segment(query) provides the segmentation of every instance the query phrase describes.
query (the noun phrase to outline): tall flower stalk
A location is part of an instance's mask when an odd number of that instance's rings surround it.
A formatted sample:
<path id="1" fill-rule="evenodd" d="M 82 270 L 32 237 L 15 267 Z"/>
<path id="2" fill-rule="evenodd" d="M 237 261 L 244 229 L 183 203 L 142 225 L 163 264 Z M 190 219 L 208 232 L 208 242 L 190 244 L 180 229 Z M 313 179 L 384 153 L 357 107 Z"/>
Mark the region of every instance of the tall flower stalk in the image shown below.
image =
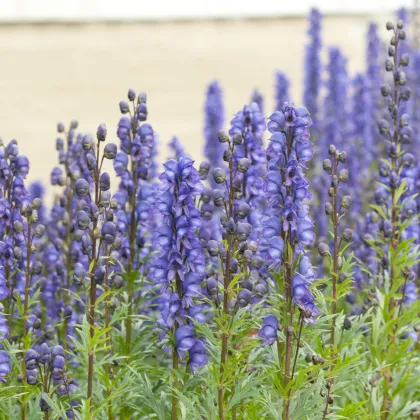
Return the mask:
<path id="1" fill-rule="evenodd" d="M 181 157 L 178 162 L 170 159 L 164 166 L 165 170 L 159 177 L 162 182 L 159 186 L 156 208 L 162 214 L 164 219 L 155 236 L 154 245 L 157 252 L 152 262 L 152 273 L 155 283 L 161 286 L 161 314 L 159 322 L 165 334 L 171 335 L 173 377 L 172 384 L 171 419 L 178 419 L 178 402 L 179 384 L 178 379 L 180 363 L 187 358 L 187 364 L 193 373 L 197 367 L 206 364 L 205 348 L 203 343 L 195 334 L 193 320 L 204 323 L 205 317 L 201 312 L 201 304 L 202 292 L 200 285 L 205 274 L 204 257 L 200 241 L 196 238 L 194 233 L 201 225 L 200 213 L 195 206 L 194 198 L 201 193 L 203 188 L 198 171 L 193 166 L 193 161 L 187 157 Z"/>
<path id="2" fill-rule="evenodd" d="M 330 174 L 331 182 L 328 194 L 332 201 L 325 202 L 325 212 L 332 226 L 332 246 L 322 241 L 318 246 L 318 250 L 322 258 L 329 254 L 331 257 L 330 271 L 331 277 L 331 302 L 330 315 L 332 315 L 330 333 L 330 350 L 331 362 L 330 369 L 331 375 L 327 380 L 326 404 L 322 414 L 324 419 L 330 412 L 329 408 L 333 405 L 334 399 L 334 371 L 337 361 L 338 356 L 337 351 L 337 324 L 338 284 L 340 276 L 340 271 L 343 266 L 342 246 L 352 240 L 352 230 L 347 228 L 340 233 L 339 230 L 340 221 L 344 215 L 352 205 L 352 197 L 349 195 L 342 195 L 341 201 L 338 192 L 340 184 L 349 180 L 349 175 L 347 169 L 343 169 L 339 170 L 339 165 L 346 162 L 346 152 L 337 150 L 334 145 L 330 145 L 329 152 L 332 160 L 326 158 L 323 163 L 323 170 Z"/>
<path id="3" fill-rule="evenodd" d="M 391 362 L 395 356 L 398 344 L 397 340 L 398 320 L 402 306 L 396 298 L 396 291 L 403 289 L 403 302 L 407 287 L 407 275 L 403 275 L 407 268 L 401 267 L 400 258 L 404 244 L 405 219 L 403 210 L 404 196 L 407 192 L 408 182 L 404 175 L 404 164 L 405 153 L 404 146 L 412 142 L 412 130 L 409 124 L 409 116 L 403 112 L 405 102 L 410 98 L 410 90 L 406 86 L 406 74 L 404 69 L 409 63 L 409 55 L 401 53 L 401 43 L 406 37 L 403 21 L 399 20 L 396 26 L 389 21 L 386 28 L 393 33 L 388 50 L 388 57 L 385 63 L 386 70 L 392 74 L 393 78 L 392 87 L 386 84 L 381 87 L 382 95 L 388 99 L 389 119 L 379 120 L 379 130 L 386 140 L 388 145 L 388 160 L 381 165 L 381 182 L 376 192 L 375 198 L 377 205 L 375 209 L 383 216 L 382 229 L 384 236 L 384 254 L 382 260 L 383 276 L 388 277 L 389 285 L 386 304 L 389 320 L 396 324 L 389 331 L 388 341 L 387 360 Z M 388 419 L 393 403 L 392 392 L 393 371 L 392 367 L 386 367 L 383 371 L 384 382 L 382 408 L 382 419 Z"/>
<path id="4" fill-rule="evenodd" d="M 149 171 L 153 170 L 150 164 L 153 156 L 154 134 L 152 127 L 146 123 L 148 113 L 147 104 L 147 97 L 145 93 L 136 94 L 133 90 L 129 88 L 128 95 L 129 102 L 121 101 L 119 105 L 122 114 L 128 114 L 130 118 L 122 117 L 118 124 L 117 135 L 121 142 L 121 149 L 114 163 L 114 167 L 121 180 L 119 191 L 125 200 L 121 204 L 121 208 L 127 215 L 127 230 L 126 234 L 128 246 L 123 245 L 127 259 L 127 263 L 124 274 L 127 282 L 128 308 L 128 314 L 125 324 L 125 354 L 130 354 L 132 346 L 133 317 L 136 304 L 134 290 L 135 283 L 139 276 L 140 263 L 138 249 L 140 245 L 144 244 L 141 220 L 138 213 L 140 188 L 142 183 L 149 178 Z"/>
<path id="5" fill-rule="evenodd" d="M 309 139 L 309 128 L 312 122 L 306 107 L 295 108 L 293 104 L 285 103 L 281 111 L 275 112 L 270 118 L 268 128 L 272 135 L 267 152 L 269 160 L 265 188 L 270 204 L 270 215 L 264 224 L 264 235 L 269 241 L 266 258 L 273 272 L 281 271 L 284 279 L 281 292 L 284 297 L 284 304 L 281 313 L 281 323 L 286 336 L 284 342 L 277 339 L 278 353 L 280 365 L 281 381 L 284 390 L 283 419 L 288 420 L 290 416 L 291 393 L 288 389 L 294 372 L 293 363 L 294 314 L 296 305 L 301 313 L 298 322 L 300 332 L 303 320 L 320 314 L 309 288 L 310 283 L 315 279 L 305 254 L 305 247 L 314 244 L 313 222 L 309 217 L 306 201 L 312 197 L 309 191 L 309 182 L 306 178 L 304 171 L 313 155 L 312 145 Z M 299 260 L 298 270 L 294 268 Z M 300 350 L 298 344 L 296 351 Z"/>

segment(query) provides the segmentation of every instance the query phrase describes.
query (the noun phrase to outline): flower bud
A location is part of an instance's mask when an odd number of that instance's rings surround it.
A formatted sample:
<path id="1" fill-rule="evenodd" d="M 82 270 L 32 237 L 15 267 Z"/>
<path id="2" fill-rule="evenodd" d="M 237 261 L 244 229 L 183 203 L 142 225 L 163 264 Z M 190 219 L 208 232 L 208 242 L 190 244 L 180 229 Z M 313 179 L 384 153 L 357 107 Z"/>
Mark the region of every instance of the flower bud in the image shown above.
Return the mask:
<path id="1" fill-rule="evenodd" d="M 232 139 L 234 145 L 241 145 L 243 142 L 243 138 L 242 133 L 238 132 L 237 132 L 233 134 Z"/>
<path id="2" fill-rule="evenodd" d="M 63 123 L 61 122 L 60 121 L 57 125 L 57 129 L 58 133 L 63 133 L 65 131 L 65 127 Z"/>
<path id="3" fill-rule="evenodd" d="M 96 164 L 97 162 L 95 156 L 92 154 L 94 153 L 88 153 L 86 156 L 86 161 L 88 169 L 92 171 L 96 169 Z"/>
<path id="4" fill-rule="evenodd" d="M 114 242 L 116 235 L 116 225 L 112 222 L 105 222 L 102 227 L 101 231 L 101 235 L 104 240 L 107 244 L 111 244 Z"/>
<path id="5" fill-rule="evenodd" d="M 227 131 L 225 130 L 219 130 L 218 135 L 218 139 L 220 143 L 225 143 L 229 141 L 229 135 Z"/>
<path id="6" fill-rule="evenodd" d="M 250 206 L 246 203 L 240 203 L 236 210 L 236 215 L 239 219 L 243 219 L 247 217 L 250 211 Z"/>
<path id="7" fill-rule="evenodd" d="M 349 209 L 351 207 L 352 203 L 352 197 L 349 195 L 344 195 L 341 201 L 341 207 L 347 209 Z"/>
<path id="8" fill-rule="evenodd" d="M 383 97 L 387 97 L 391 95 L 391 89 L 389 85 L 387 84 L 382 84 L 380 88 L 381 89 L 381 93 Z"/>
<path id="9" fill-rule="evenodd" d="M 242 158 L 238 161 L 237 170 L 243 173 L 246 173 L 249 168 L 251 164 L 251 161 L 247 158 Z"/>
<path id="10" fill-rule="evenodd" d="M 345 151 L 343 151 L 339 153 L 339 159 L 338 157 L 339 162 L 344 163 L 346 162 L 347 154 Z"/>
<path id="11" fill-rule="evenodd" d="M 323 164 L 323 169 L 326 171 L 331 171 L 332 167 L 332 163 L 330 159 L 324 159 Z"/>
<path id="12" fill-rule="evenodd" d="M 213 199 L 215 206 L 220 207 L 224 205 L 225 201 L 225 195 L 224 191 L 219 189 L 215 189 L 214 191 L 213 189 Z"/>
<path id="13" fill-rule="evenodd" d="M 146 104 L 147 102 L 147 96 L 146 92 L 140 92 L 138 95 L 138 104 Z"/>
<path id="14" fill-rule="evenodd" d="M 238 302 L 239 306 L 243 308 L 247 306 L 250 302 L 252 297 L 252 292 L 247 289 L 241 289 L 238 295 Z"/>
<path id="15" fill-rule="evenodd" d="M 92 136 L 89 134 L 87 134 L 83 136 L 82 143 L 83 150 L 87 151 L 93 148 L 94 142 Z"/>
<path id="16" fill-rule="evenodd" d="M 406 74 L 405 72 L 401 70 L 398 70 L 394 72 L 394 80 L 399 86 L 405 85 L 406 81 L 407 81 Z"/>
<path id="17" fill-rule="evenodd" d="M 386 71 L 388 71 L 389 72 L 393 70 L 394 66 L 393 61 L 389 58 L 388 57 L 385 61 L 385 67 Z"/>
<path id="18" fill-rule="evenodd" d="M 76 213 L 77 225 L 80 230 L 84 230 L 89 228 L 90 224 L 90 218 L 88 214 L 85 211 L 81 210 Z"/>
<path id="19" fill-rule="evenodd" d="M 403 101 L 407 101 L 410 99 L 411 95 L 411 90 L 408 86 L 404 86 L 400 88 L 400 99 Z"/>
<path id="20" fill-rule="evenodd" d="M 332 143 L 329 147 L 328 151 L 329 155 L 333 156 L 334 155 L 336 151 L 336 148 Z"/>
<path id="21" fill-rule="evenodd" d="M 84 234 L 82 237 L 82 254 L 90 256 L 92 253 L 92 245 L 90 237 L 88 235 Z"/>
<path id="22" fill-rule="evenodd" d="M 400 65 L 403 66 L 408 66 L 410 61 L 410 56 L 406 53 L 405 53 L 401 55 L 400 60 Z"/>
<path id="23" fill-rule="evenodd" d="M 20 233 L 23 231 L 23 225 L 21 221 L 17 220 L 16 219 L 13 223 L 13 230 L 17 233 L 19 234 Z"/>
<path id="24" fill-rule="evenodd" d="M 202 161 L 199 168 L 200 179 L 202 180 L 206 180 L 210 169 L 210 163 L 205 161 Z"/>
<path id="25" fill-rule="evenodd" d="M 103 191 L 108 191 L 110 188 L 110 177 L 108 173 L 106 172 L 105 172 L 101 174 L 100 179 L 100 190 Z"/>
<path id="26" fill-rule="evenodd" d="M 391 45 L 388 48 L 388 56 L 393 57 L 395 56 L 395 47 Z"/>
<path id="27" fill-rule="evenodd" d="M 18 260 L 22 259 L 23 255 L 22 249 L 17 246 L 16 245 L 13 249 L 13 254 L 15 258 L 16 259 Z"/>
<path id="28" fill-rule="evenodd" d="M 105 141 L 107 134 L 107 129 L 105 124 L 103 123 L 98 126 L 96 134 L 98 142 L 99 141 Z"/>
<path id="29" fill-rule="evenodd" d="M 329 247 L 326 243 L 322 242 L 318 244 L 318 250 L 319 254 L 323 257 L 327 256 L 329 253 Z"/>
<path id="30" fill-rule="evenodd" d="M 121 113 L 124 114 L 125 114 L 129 112 L 129 105 L 128 103 L 124 101 L 120 101 L 119 105 Z"/>
<path id="31" fill-rule="evenodd" d="M 341 169 L 339 173 L 339 180 L 343 182 L 347 182 L 349 178 L 348 170 L 346 169 Z"/>
<path id="32" fill-rule="evenodd" d="M 73 273 L 73 282 L 78 285 L 83 283 L 86 276 L 86 272 L 82 264 L 78 263 L 77 262 L 74 266 Z"/>
<path id="33" fill-rule="evenodd" d="M 226 162 L 230 162 L 232 158 L 232 151 L 229 149 L 225 149 L 225 151 L 223 153 L 223 160 Z"/>
<path id="34" fill-rule="evenodd" d="M 112 160 L 115 159 L 115 158 L 117 154 L 117 145 L 114 143 L 107 143 L 104 149 L 104 154 L 105 158 Z"/>
<path id="35" fill-rule="evenodd" d="M 133 89 L 129 89 L 128 92 L 127 96 L 129 100 L 130 102 L 131 100 L 131 102 L 135 100 L 136 96 L 136 94 L 134 90 Z"/>
<path id="36" fill-rule="evenodd" d="M 239 222 L 237 225 L 236 232 L 240 241 L 246 241 L 249 237 L 252 231 L 252 226 L 248 223 L 243 223 Z"/>
<path id="37" fill-rule="evenodd" d="M 22 204 L 21 207 L 20 211 L 21 215 L 28 217 L 30 216 L 33 210 L 32 207 L 29 202 L 25 200 Z"/>
<path id="38" fill-rule="evenodd" d="M 351 229 L 347 228 L 343 230 L 342 237 L 343 241 L 348 242 L 349 242 L 353 239 L 352 238 L 353 233 Z"/>
<path id="39" fill-rule="evenodd" d="M 401 40 L 405 40 L 406 38 L 406 32 L 404 30 L 400 30 L 398 33 L 398 38 Z"/>
<path id="40" fill-rule="evenodd" d="M 38 224 L 40 225 L 37 225 L 34 231 L 34 235 L 38 238 L 42 238 L 45 232 L 46 228 L 43 224 Z"/>
<path id="41" fill-rule="evenodd" d="M 226 175 L 225 171 L 221 168 L 215 168 L 212 173 L 214 179 L 217 184 L 221 184 L 225 182 L 226 180 Z"/>
<path id="42" fill-rule="evenodd" d="M 79 178 L 75 183 L 74 187 L 75 191 L 78 196 L 78 197 L 82 197 L 86 196 L 89 192 L 89 185 L 87 181 L 83 178 Z"/>
<path id="43" fill-rule="evenodd" d="M 111 197 L 111 193 L 110 190 L 106 190 L 108 191 L 100 191 L 99 204 L 100 207 L 103 208 L 109 207 Z"/>
<path id="44" fill-rule="evenodd" d="M 34 198 L 31 205 L 33 209 L 38 210 L 41 208 L 42 204 L 42 200 L 39 198 Z"/>
<path id="45" fill-rule="evenodd" d="M 218 242 L 214 240 L 210 240 L 207 244 L 207 249 L 210 255 L 210 256 L 215 257 L 219 254 L 219 246 Z"/>
<path id="46" fill-rule="evenodd" d="M 389 30 L 393 30 L 394 28 L 394 24 L 391 22 L 389 20 L 386 24 L 386 29 Z"/>
<path id="47" fill-rule="evenodd" d="M 41 262 L 37 261 L 33 263 L 31 271 L 32 271 L 32 274 L 37 275 L 41 274 L 43 266 Z"/>
<path id="48" fill-rule="evenodd" d="M 38 220 L 38 211 L 34 209 L 31 213 L 30 218 L 30 220 L 32 223 L 36 223 Z"/>
<path id="49" fill-rule="evenodd" d="M 330 202 L 326 202 L 325 205 L 325 212 L 327 216 L 329 216 L 333 214 L 333 207 L 331 203 Z"/>
<path id="50" fill-rule="evenodd" d="M 117 288 L 115 289 L 119 289 L 124 285 L 124 281 L 122 277 L 123 276 L 118 275 L 114 275 L 112 279 L 112 287 Z"/>

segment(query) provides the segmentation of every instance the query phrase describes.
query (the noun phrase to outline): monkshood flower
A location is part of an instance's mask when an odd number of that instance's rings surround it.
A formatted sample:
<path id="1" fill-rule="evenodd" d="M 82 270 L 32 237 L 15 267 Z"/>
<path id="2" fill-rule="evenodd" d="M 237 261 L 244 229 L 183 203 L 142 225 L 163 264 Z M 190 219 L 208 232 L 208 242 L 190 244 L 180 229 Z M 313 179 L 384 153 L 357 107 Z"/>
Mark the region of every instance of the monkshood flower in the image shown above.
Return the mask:
<path id="1" fill-rule="evenodd" d="M 410 267 L 405 266 L 405 259 L 399 260 L 396 256 L 404 246 L 411 251 L 407 257 L 407 261 L 413 260 L 412 265 L 417 263 L 416 257 L 413 251 L 410 235 L 411 225 L 418 223 L 409 215 L 414 213 L 416 207 L 412 201 L 416 192 L 416 177 L 412 168 L 415 164 L 414 155 L 409 152 L 413 137 L 413 130 L 411 126 L 406 104 L 410 97 L 411 92 L 407 85 L 407 69 L 410 59 L 403 46 L 406 35 L 404 28 L 404 23 L 401 19 L 395 26 L 391 21 L 386 24 L 387 30 L 391 32 L 391 40 L 388 47 L 388 57 L 385 61 L 385 69 L 393 79 L 391 85 L 383 84 L 380 90 L 387 103 L 387 114 L 385 118 L 378 121 L 379 132 L 384 139 L 386 150 L 386 159 L 382 159 L 379 163 L 379 182 L 375 194 L 375 207 L 379 221 L 379 227 L 377 236 L 371 239 L 370 243 L 377 253 L 376 257 L 379 266 L 375 278 L 375 284 L 388 284 L 384 291 L 385 305 L 381 310 L 390 314 L 390 321 L 397 325 L 401 317 L 402 310 L 408 311 L 403 304 L 407 306 L 416 299 L 414 287 L 411 283 L 415 276 Z M 385 419 L 393 407 L 393 393 L 391 389 L 395 384 L 394 369 L 391 356 L 385 360 L 391 366 L 384 372 L 382 410 Z M 395 332 L 387 334 L 385 343 L 393 343 Z M 403 295 L 402 299 L 394 294 L 398 290 Z M 376 297 L 368 295 L 368 299 L 372 302 Z"/>
<path id="2" fill-rule="evenodd" d="M 278 71 L 275 75 L 275 109 L 279 112 L 282 108 L 284 103 L 291 101 L 289 90 L 290 84 L 289 80 L 285 73 Z"/>
<path id="3" fill-rule="evenodd" d="M 217 167 L 224 167 L 223 156 L 224 149 L 218 138 L 218 132 L 222 129 L 224 122 L 224 109 L 222 91 L 217 81 L 213 81 L 209 86 L 206 93 L 206 98 L 204 110 L 205 115 L 204 132 L 205 143 L 204 150 L 204 155 L 210 164 L 211 168 L 213 169 Z"/>
<path id="4" fill-rule="evenodd" d="M 265 213 L 266 219 L 263 223 L 263 234 L 268 243 L 263 255 L 269 270 L 275 273 L 283 272 L 283 290 L 278 291 L 283 294 L 284 301 L 280 322 L 272 314 L 266 318 L 259 335 L 264 340 L 263 345 L 270 345 L 276 341 L 278 326 L 281 322 L 286 337 L 284 350 L 282 353 L 278 341 L 282 382 L 287 386 L 294 372 L 291 368 L 294 326 L 297 321 L 300 329 L 305 321 L 314 322 L 312 318 L 320 314 L 310 289 L 311 284 L 315 277 L 315 273 L 305 252 L 305 247 L 313 245 L 315 239 L 313 222 L 310 218 L 306 202 L 311 198 L 308 181 L 305 174 L 307 163 L 313 156 L 312 144 L 309 139 L 309 128 L 312 123 L 309 113 L 305 107 L 295 108 L 294 104 L 285 102 L 281 110 L 269 117 L 268 129 L 272 135 L 267 151 L 268 169 L 264 189 L 267 197 L 268 207 Z M 289 404 L 283 406 L 283 418 L 289 418 Z M 299 310 L 299 321 L 294 319 L 294 304 Z M 299 349 L 300 333 L 296 346 Z"/>
<path id="5" fill-rule="evenodd" d="M 129 252 L 125 255 L 130 259 L 131 263 L 129 270 L 136 268 L 139 264 L 136 257 L 136 243 L 144 243 L 144 240 L 136 241 L 139 237 L 145 233 L 144 227 L 137 211 L 140 198 L 139 192 L 142 185 L 153 176 L 152 172 L 157 171 L 152 159 L 156 156 L 155 141 L 155 134 L 151 126 L 145 122 L 148 114 L 146 93 L 140 93 L 137 97 L 137 103 L 135 103 L 136 95 L 130 88 L 128 97 L 130 103 L 120 102 L 120 109 L 123 114 L 129 114 L 130 118 L 125 116 L 120 119 L 117 130 L 117 135 L 121 142 L 120 147 L 121 151 L 116 154 L 114 161 L 114 168 L 121 181 L 119 187 L 120 201 L 120 210 L 126 212 L 127 228 L 125 232 L 128 239 L 128 246 L 121 249 Z"/>
<path id="6" fill-rule="evenodd" d="M 322 67 L 320 55 L 322 46 L 321 35 L 322 14 L 316 9 L 312 9 L 309 15 L 309 26 L 308 30 L 309 42 L 305 47 L 304 69 L 305 73 L 303 102 L 310 113 L 314 122 L 313 126 L 313 130 L 317 131 L 318 127 L 319 111 L 319 94 L 321 87 L 322 80 L 321 82 Z"/>
<path id="7" fill-rule="evenodd" d="M 285 237 L 296 254 L 287 258 L 300 258 L 306 246 L 311 246 L 314 242 L 313 223 L 309 216 L 306 201 L 310 199 L 309 182 L 305 176 L 306 163 L 310 160 L 313 154 L 312 145 L 309 139 L 309 128 L 312 122 L 308 112 L 305 108 L 295 108 L 293 104 L 285 103 L 281 111 L 276 111 L 270 118 L 268 128 L 272 135 L 267 151 L 269 172 L 267 174 L 264 188 L 270 207 L 271 216 L 264 221 L 263 234 L 269 242 L 265 258 L 271 269 L 277 270 L 284 263 Z M 295 285 L 290 277 L 290 288 L 293 292 L 294 303 L 316 315 L 318 311 L 310 294 L 308 287 L 310 281 L 302 281 Z M 313 271 L 306 267 L 299 276 L 304 276 L 308 271 L 313 277 Z M 308 260 L 302 260 L 307 264 Z"/>
<path id="8" fill-rule="evenodd" d="M 276 341 L 277 337 L 277 332 L 279 329 L 279 323 L 277 317 L 272 314 L 268 314 L 263 320 L 263 325 L 258 334 L 259 337 L 263 339 L 262 346 L 267 346 L 272 345 Z"/>
<path id="9" fill-rule="evenodd" d="M 173 155 L 174 159 L 178 161 L 181 157 L 186 156 L 186 154 L 184 148 L 182 144 L 178 138 L 174 136 L 171 141 L 168 145 Z"/>
<path id="10" fill-rule="evenodd" d="M 159 193 L 156 197 L 156 210 L 163 215 L 163 221 L 156 234 L 153 245 L 156 253 L 151 262 L 151 276 L 157 284 L 161 284 L 162 302 L 161 325 L 168 329 L 173 328 L 175 336 L 175 347 L 182 360 L 185 356 L 187 351 L 191 350 L 195 342 L 194 330 L 188 318 L 191 308 L 195 308 L 193 317 L 200 322 L 205 321 L 200 309 L 202 305 L 200 301 L 202 296 L 201 283 L 205 275 L 205 261 L 201 243 L 194 233 L 201 225 L 200 211 L 195 206 L 194 197 L 200 195 L 203 189 L 200 179 L 200 175 L 193 165 L 193 161 L 187 157 L 181 157 L 178 162 L 170 159 L 164 166 L 165 170 L 160 176 Z M 193 351 L 189 357 L 191 365 L 195 356 Z"/>
<path id="11" fill-rule="evenodd" d="M 235 182 L 239 182 L 239 178 L 244 174 L 243 186 L 244 186 L 242 193 L 244 198 L 247 199 L 253 210 L 260 211 L 264 198 L 262 193 L 263 181 L 265 174 L 266 155 L 262 142 L 263 135 L 266 128 L 265 120 L 256 103 L 250 105 L 246 105 L 241 112 L 237 113 L 231 122 L 231 126 L 229 133 L 232 137 L 232 141 L 235 145 L 235 151 L 233 164 L 238 172 Z"/>

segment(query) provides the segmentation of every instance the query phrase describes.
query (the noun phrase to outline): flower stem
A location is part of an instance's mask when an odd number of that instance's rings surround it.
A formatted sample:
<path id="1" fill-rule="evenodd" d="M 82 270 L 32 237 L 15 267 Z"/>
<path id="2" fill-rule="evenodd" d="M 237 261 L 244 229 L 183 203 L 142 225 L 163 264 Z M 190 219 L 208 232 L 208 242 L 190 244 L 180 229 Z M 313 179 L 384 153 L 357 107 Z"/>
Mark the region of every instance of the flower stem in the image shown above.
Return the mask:
<path id="1" fill-rule="evenodd" d="M 394 257 L 396 249 L 398 246 L 398 233 L 397 228 L 398 216 L 396 198 L 396 189 L 394 185 L 391 185 L 391 217 L 392 229 L 391 244 L 390 267 L 390 279 L 389 277 L 391 296 L 388 305 L 388 312 L 391 318 L 395 310 L 395 300 L 392 295 L 395 279 L 396 278 Z M 385 369 L 383 374 L 385 379 L 382 412 L 382 420 L 387 420 L 389 412 L 392 405 L 392 398 L 390 394 L 392 372 L 392 368 L 390 367 Z M 392 173 L 399 173 L 397 157 L 400 151 L 399 142 L 399 119 L 395 117 L 393 127 L 393 137 L 392 141 L 396 147 L 396 153 L 391 157 Z M 394 332 L 390 332 L 388 347 L 388 360 L 392 361 L 393 359 L 395 340 Z M 394 68 L 397 69 L 399 65 L 398 60 L 398 53 L 399 39 L 397 31 L 394 31 L 396 41 L 395 44 L 395 53 L 393 58 L 394 64 Z M 393 102 L 399 107 L 400 102 L 399 93 L 399 85 L 394 80 Z"/>
<path id="2" fill-rule="evenodd" d="M 110 306 L 110 297 L 108 296 L 105 300 L 105 316 L 106 338 L 106 343 L 108 350 L 109 354 L 112 355 L 112 339 L 110 327 L 111 323 Z M 105 244 L 104 249 L 105 264 L 104 289 L 105 294 L 109 291 L 108 268 L 109 263 L 107 259 L 109 256 L 108 248 Z M 108 400 L 108 419 L 113 420 L 112 395 L 112 388 L 108 386 L 107 390 Z M 105 366 L 106 377 L 111 380 L 110 364 L 108 362 Z"/>
<path id="3" fill-rule="evenodd" d="M 174 344 L 172 351 L 172 367 L 173 371 L 172 390 L 171 416 L 171 420 L 177 420 L 177 410 L 178 398 L 177 394 L 178 386 L 178 380 L 177 373 L 179 366 L 179 358 L 177 350 Z M 174 337 L 179 324 L 175 321 L 174 325 L 173 330 Z"/>
<path id="4" fill-rule="evenodd" d="M 330 341 L 331 361 L 330 372 L 333 372 L 336 364 L 337 355 L 335 348 L 336 323 L 337 305 L 337 284 L 339 268 L 338 266 L 338 262 L 340 246 L 338 230 L 339 222 L 340 220 L 338 210 L 338 202 L 337 198 L 338 190 L 338 183 L 333 183 L 333 193 L 332 200 L 333 212 L 332 216 L 333 232 L 333 265 L 331 275 L 332 273 L 332 292 L 331 315 L 333 315 L 331 322 Z M 333 400 L 332 398 L 334 382 L 334 376 L 329 379 L 328 394 L 327 392 L 326 402 L 323 414 L 323 420 L 328 415 L 329 407 Z M 334 157 L 332 176 L 337 178 L 338 166 L 338 161 L 337 157 Z"/>
<path id="5" fill-rule="evenodd" d="M 173 328 L 174 343 L 172 351 L 172 367 L 173 371 L 172 392 L 171 416 L 171 420 L 177 420 L 177 412 L 178 398 L 177 394 L 178 390 L 178 377 L 177 375 L 179 367 L 179 357 L 178 352 L 176 346 L 176 332 L 179 326 L 178 322 L 175 320 Z M 176 274 L 175 281 L 175 286 L 178 296 L 182 297 L 182 283 L 180 278 L 178 274 Z"/>
<path id="6" fill-rule="evenodd" d="M 91 233 L 92 241 L 92 257 L 89 262 L 89 265 L 92 269 L 90 275 L 91 282 L 90 291 L 88 313 L 88 320 L 90 327 L 90 338 L 92 339 L 94 335 L 96 298 L 96 283 L 94 275 L 94 272 L 97 261 L 97 243 L 95 236 L 97 228 L 97 217 L 93 222 L 93 228 Z M 89 409 L 90 411 L 93 406 L 92 402 L 93 392 L 94 361 L 94 360 L 94 347 L 89 348 L 88 359 L 88 376 L 87 397 Z M 100 142 L 98 139 L 97 146 L 97 151 L 96 168 L 94 172 L 95 197 L 95 203 L 99 204 L 99 164 Z"/>
<path id="7" fill-rule="evenodd" d="M 25 281 L 24 300 L 23 323 L 23 343 L 24 349 L 23 353 L 22 374 L 25 381 L 26 379 L 26 369 L 25 358 L 26 352 L 30 346 L 27 340 L 27 329 L 29 302 L 29 296 L 31 288 L 31 275 L 30 271 L 31 251 L 32 242 L 31 239 L 31 220 L 28 220 L 27 227 L 26 249 L 27 255 L 26 253 Z M 27 410 L 25 394 L 22 394 L 22 420 L 26 420 Z"/>
<path id="8" fill-rule="evenodd" d="M 218 393 L 218 400 L 219 420 L 224 420 L 225 416 L 223 402 L 224 404 L 224 374 L 227 357 L 229 333 L 225 330 L 222 335 L 222 343 L 220 363 L 220 375 Z M 224 325 L 228 325 L 231 323 L 228 321 L 229 315 L 229 287 L 231 280 L 231 273 L 230 269 L 232 242 L 232 236 L 228 235 L 227 241 L 226 260 L 223 281 L 224 285 L 223 292 L 223 309 Z M 228 219 L 233 216 L 233 203 L 234 199 L 233 194 L 233 167 L 232 158 L 229 161 L 229 186 L 228 191 L 229 197 L 228 210 L 229 210 L 227 215 Z"/>

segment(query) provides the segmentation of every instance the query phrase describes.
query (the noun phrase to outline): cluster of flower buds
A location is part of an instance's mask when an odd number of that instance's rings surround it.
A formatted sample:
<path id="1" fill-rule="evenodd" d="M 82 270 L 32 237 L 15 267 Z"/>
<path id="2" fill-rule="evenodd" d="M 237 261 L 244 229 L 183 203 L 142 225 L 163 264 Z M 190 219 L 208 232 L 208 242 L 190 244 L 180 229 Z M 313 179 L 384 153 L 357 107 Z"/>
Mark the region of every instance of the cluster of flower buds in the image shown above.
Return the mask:
<path id="1" fill-rule="evenodd" d="M 66 395 L 68 396 L 73 393 L 76 387 L 73 379 L 68 377 L 65 368 L 65 355 L 63 347 L 59 345 L 50 348 L 45 342 L 40 346 L 38 352 L 34 349 L 29 349 L 26 353 L 25 359 L 26 371 L 26 381 L 29 385 L 40 386 L 48 395 L 51 391 L 59 396 Z M 40 403 L 40 407 L 43 412 L 50 410 L 50 406 L 42 397 Z M 51 389 L 51 384 L 55 387 Z"/>

